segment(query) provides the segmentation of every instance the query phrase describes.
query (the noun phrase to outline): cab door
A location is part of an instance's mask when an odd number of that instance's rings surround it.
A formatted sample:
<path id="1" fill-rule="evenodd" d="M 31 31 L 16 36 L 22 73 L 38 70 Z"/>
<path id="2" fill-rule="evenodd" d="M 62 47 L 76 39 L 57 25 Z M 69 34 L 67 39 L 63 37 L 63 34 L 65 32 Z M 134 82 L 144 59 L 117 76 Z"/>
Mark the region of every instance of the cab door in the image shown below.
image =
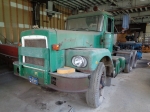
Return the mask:
<path id="1" fill-rule="evenodd" d="M 104 48 L 107 48 L 111 53 L 113 50 L 113 45 L 114 31 L 114 21 L 113 17 L 109 17 L 108 15 L 106 22 L 106 26 L 104 38 Z"/>

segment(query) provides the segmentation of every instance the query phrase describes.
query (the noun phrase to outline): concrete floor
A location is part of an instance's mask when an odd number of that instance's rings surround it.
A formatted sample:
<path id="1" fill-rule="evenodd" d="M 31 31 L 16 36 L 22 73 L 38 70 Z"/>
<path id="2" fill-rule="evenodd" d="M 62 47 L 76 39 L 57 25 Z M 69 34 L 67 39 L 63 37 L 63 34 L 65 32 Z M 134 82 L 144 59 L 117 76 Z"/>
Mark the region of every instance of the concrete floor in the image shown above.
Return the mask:
<path id="1" fill-rule="evenodd" d="M 123 73 L 119 74 L 116 78 L 112 79 L 112 84 L 110 87 L 106 87 L 105 95 L 104 98 L 105 98 L 102 104 L 99 108 L 95 109 L 88 107 L 85 100 L 85 93 L 65 93 L 56 91 L 49 89 L 45 89 L 30 83 L 26 80 L 19 77 L 13 75 L 13 72 L 3 68 L 2 66 L 0 69 L 0 112 L 150 112 L 150 67 L 147 66 L 147 62 L 150 61 L 150 54 L 144 54 L 142 61 L 138 61 L 138 67 L 128 74 Z"/>

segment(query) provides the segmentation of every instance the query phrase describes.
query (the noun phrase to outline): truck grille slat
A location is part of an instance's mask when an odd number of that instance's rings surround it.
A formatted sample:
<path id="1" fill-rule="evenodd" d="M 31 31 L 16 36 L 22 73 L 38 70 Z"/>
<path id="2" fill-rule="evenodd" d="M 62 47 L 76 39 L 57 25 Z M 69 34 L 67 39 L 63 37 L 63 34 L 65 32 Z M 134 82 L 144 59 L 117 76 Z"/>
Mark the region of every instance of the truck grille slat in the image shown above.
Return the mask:
<path id="1" fill-rule="evenodd" d="M 25 59 L 25 63 L 34 64 L 35 65 L 44 66 L 44 59 L 40 58 L 28 57 L 26 55 Z"/>

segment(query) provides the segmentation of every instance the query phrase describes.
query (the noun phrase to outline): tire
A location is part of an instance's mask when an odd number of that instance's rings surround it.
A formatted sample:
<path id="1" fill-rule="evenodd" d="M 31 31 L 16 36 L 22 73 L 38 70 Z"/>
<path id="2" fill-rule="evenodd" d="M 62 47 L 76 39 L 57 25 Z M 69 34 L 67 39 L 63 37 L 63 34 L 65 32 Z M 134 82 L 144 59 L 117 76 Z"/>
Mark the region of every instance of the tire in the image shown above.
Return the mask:
<path id="1" fill-rule="evenodd" d="M 125 71 L 125 73 L 129 73 L 131 68 L 130 69 L 130 64 L 129 63 L 125 65 L 124 73 Z"/>
<path id="2" fill-rule="evenodd" d="M 132 60 L 132 68 L 136 68 L 137 62 L 137 57 L 136 54 L 137 56 L 137 51 L 136 50 L 132 50 L 130 51 L 129 49 L 129 51 L 133 53 Z M 128 50 L 124 50 L 127 51 L 128 51 Z"/>
<path id="3" fill-rule="evenodd" d="M 116 68 L 117 64 L 120 63 L 119 59 L 113 59 L 114 67 L 115 67 L 115 71 L 113 75 L 114 78 L 119 74 L 120 70 L 118 71 Z M 116 72 L 116 70 L 117 70 L 117 71 Z"/>
<path id="4" fill-rule="evenodd" d="M 137 50 L 133 51 L 133 66 L 131 67 L 136 68 L 137 64 L 137 51 L 135 51 Z"/>
<path id="5" fill-rule="evenodd" d="M 119 56 L 123 56 L 126 60 L 125 68 L 124 68 L 123 72 L 128 73 L 131 71 L 132 71 L 133 62 L 132 58 L 133 60 L 133 51 L 129 52 L 131 51 L 128 52 L 127 50 L 128 54 L 123 54 L 120 52 L 119 52 L 115 55 Z"/>
<path id="6" fill-rule="evenodd" d="M 128 72 L 132 71 L 132 57 L 134 56 L 130 56 L 128 63 L 126 63 L 124 71 L 126 73 L 130 73 Z"/>
<path id="7" fill-rule="evenodd" d="M 137 60 L 138 60 L 136 55 L 135 60 L 133 67 L 134 68 L 136 68 L 137 64 Z"/>
<path id="8" fill-rule="evenodd" d="M 135 68 L 136 66 L 137 60 L 136 56 L 137 52 L 136 50 L 132 50 L 133 54 L 132 59 L 132 68 Z"/>
<path id="9" fill-rule="evenodd" d="M 106 70 L 104 64 L 101 62 L 100 62 L 97 67 L 95 71 L 92 72 L 90 80 L 90 85 L 86 93 L 86 98 L 87 104 L 91 107 L 95 108 L 99 107 L 103 100 L 103 95 L 106 79 Z"/>

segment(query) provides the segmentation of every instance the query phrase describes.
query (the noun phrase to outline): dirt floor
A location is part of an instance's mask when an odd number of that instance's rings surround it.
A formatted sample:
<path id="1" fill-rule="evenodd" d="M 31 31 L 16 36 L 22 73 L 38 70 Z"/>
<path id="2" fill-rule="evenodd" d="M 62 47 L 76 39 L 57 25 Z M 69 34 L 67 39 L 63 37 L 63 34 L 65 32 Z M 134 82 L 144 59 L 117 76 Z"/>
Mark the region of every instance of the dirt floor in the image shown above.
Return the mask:
<path id="1" fill-rule="evenodd" d="M 0 67 L 0 112 L 150 112 L 150 67 L 148 67 L 146 63 L 150 61 L 150 54 L 144 54 L 142 60 L 138 61 L 138 65 L 136 69 L 132 69 L 134 70 L 132 72 L 128 74 L 124 73 L 119 74 L 117 77 L 112 79 L 112 83 L 110 87 L 106 87 L 105 89 L 105 93 L 104 100 L 102 104 L 99 108 L 95 109 L 89 107 L 86 103 L 85 97 L 85 93 L 68 93 L 60 92 L 50 89 L 46 89 L 29 83 L 29 81 L 13 75 L 13 71 L 8 70 L 3 66 Z"/>

